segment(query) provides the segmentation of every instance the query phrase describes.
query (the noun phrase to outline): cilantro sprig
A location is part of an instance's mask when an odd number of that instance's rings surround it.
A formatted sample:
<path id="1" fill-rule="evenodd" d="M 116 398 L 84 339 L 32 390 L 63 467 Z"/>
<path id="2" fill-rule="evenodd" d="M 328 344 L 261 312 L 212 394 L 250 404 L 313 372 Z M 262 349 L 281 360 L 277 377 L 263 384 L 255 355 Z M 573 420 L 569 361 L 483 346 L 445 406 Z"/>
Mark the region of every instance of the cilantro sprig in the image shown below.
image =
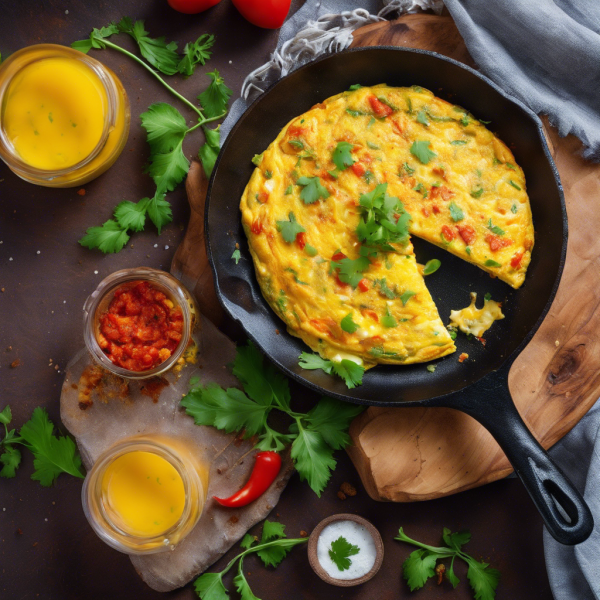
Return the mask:
<path id="1" fill-rule="evenodd" d="M 212 426 L 227 432 L 243 432 L 245 439 L 257 435 L 256 449 L 262 450 L 281 451 L 291 443 L 291 457 L 302 481 L 306 480 L 315 493 L 320 496 L 327 483 L 336 464 L 333 454 L 335 450 L 342 449 L 351 441 L 346 431 L 352 419 L 362 411 L 361 407 L 343 403 L 324 397 L 307 413 L 295 412 L 290 405 L 291 397 L 287 380 L 274 366 L 265 362 L 263 356 L 252 343 L 238 347 L 233 366 L 233 373 L 242 384 L 243 390 L 232 388 L 225 389 L 214 383 L 203 386 L 197 381 L 190 382 L 193 386 L 181 402 L 187 414 L 193 417 L 196 424 Z M 282 433 L 270 426 L 268 418 L 272 410 L 285 413 L 292 420 L 287 433 Z"/>
<path id="2" fill-rule="evenodd" d="M 282 523 L 265 520 L 260 542 L 252 535 L 246 534 L 239 544 L 244 550 L 231 560 L 220 573 L 205 573 L 196 579 L 194 583 L 194 589 L 201 600 L 225 600 L 229 598 L 227 590 L 223 582 L 224 577 L 238 561 L 237 573 L 233 580 L 234 585 L 243 600 L 260 600 L 253 593 L 244 573 L 243 566 L 243 561 L 246 556 L 252 553 L 256 554 L 266 566 L 277 567 L 292 549 L 294 547 L 308 542 L 308 538 L 287 538 L 284 531 L 285 527 Z"/>
<path id="3" fill-rule="evenodd" d="M 329 550 L 329 555 L 331 559 L 336 565 L 340 572 L 341 571 L 348 570 L 352 563 L 351 556 L 357 555 L 360 551 L 359 547 L 350 543 L 345 537 L 341 536 L 333 541 Z"/>
<path id="4" fill-rule="evenodd" d="M 320 355 L 303 352 L 299 358 L 299 366 L 304 369 L 311 370 L 322 370 L 328 374 L 334 374 L 343 379 L 347 387 L 350 389 L 362 384 L 362 379 L 365 371 L 364 367 L 349 359 L 342 359 L 340 362 L 322 358 Z"/>
<path id="5" fill-rule="evenodd" d="M 419 549 L 412 552 L 402 565 L 403 575 L 412 591 L 422 588 L 428 579 L 435 576 L 436 562 L 441 559 L 451 558 L 451 563 L 449 568 L 445 570 L 445 575 L 455 589 L 460 582 L 453 569 L 455 559 L 459 558 L 465 561 L 468 566 L 467 577 L 474 593 L 475 600 L 493 600 L 500 577 L 499 571 L 489 567 L 489 563 L 478 561 L 462 550 L 462 546 L 470 541 L 472 535 L 467 531 L 453 533 L 447 528 L 443 528 L 443 540 L 447 547 L 433 547 L 414 540 L 407 536 L 401 527 L 398 535 L 395 539 L 418 547 Z"/>
<path id="6" fill-rule="evenodd" d="M 369 245 L 375 246 L 384 251 L 392 251 L 396 250 L 389 244 L 395 243 L 406 245 L 409 238 L 408 226 L 412 216 L 406 211 L 402 202 L 396 197 L 387 194 L 387 182 L 376 186 L 370 193 L 360 195 L 359 208 L 362 216 L 356 229 L 356 233 L 360 241 Z"/>
<path id="7" fill-rule="evenodd" d="M 4 426 L 5 433 L 4 437 L 0 442 L 0 462 L 3 466 L 0 472 L 0 477 L 9 478 L 14 478 L 21 461 L 21 452 L 14 444 L 23 445 L 33 453 L 35 470 L 31 477 L 45 487 L 49 487 L 61 473 L 66 473 L 83 479 L 82 464 L 76 445 L 70 437 L 53 435 L 54 425 L 49 419 L 46 411 L 39 407 L 34 409 L 31 419 L 22 426 L 18 436 L 15 429 L 8 430 L 8 426 L 12 420 L 12 413 L 9 405 L 0 412 L 0 421 Z"/>
<path id="8" fill-rule="evenodd" d="M 145 29 L 143 20 L 133 22 L 129 17 L 123 17 L 119 23 L 112 23 L 100 29 L 93 29 L 88 39 L 74 42 L 71 47 L 85 53 L 93 49 L 111 48 L 128 56 L 148 71 L 177 98 L 197 115 L 197 122 L 189 128 L 183 115 L 175 107 L 163 102 L 152 104 L 147 111 L 140 115 L 142 126 L 146 131 L 151 153 L 145 170 L 154 180 L 156 190 L 152 198 L 145 198 L 137 203 L 130 202 L 122 203 L 115 209 L 114 217 L 98 227 L 89 228 L 79 243 L 85 247 L 98 249 L 105 253 L 119 252 L 129 240 L 129 232 L 143 231 L 147 215 L 160 233 L 163 227 L 172 221 L 172 212 L 165 195 L 176 188 L 186 176 L 190 163 L 183 151 L 183 141 L 188 134 L 201 127 L 204 133 L 205 141 L 198 153 L 206 173 L 210 177 L 220 148 L 220 128 L 213 129 L 207 128 L 208 123 L 222 119 L 227 113 L 228 100 L 232 93 L 217 70 L 207 73 L 210 83 L 207 89 L 198 96 L 200 107 L 188 100 L 167 83 L 160 74 L 171 75 L 178 73 L 188 76 L 192 75 L 197 65 L 204 65 L 211 56 L 211 49 L 215 40 L 213 35 L 203 34 L 196 41 L 186 44 L 182 55 L 178 53 L 176 41 L 167 43 L 163 37 L 151 38 Z M 106 38 L 119 33 L 126 33 L 135 40 L 144 60 Z"/>

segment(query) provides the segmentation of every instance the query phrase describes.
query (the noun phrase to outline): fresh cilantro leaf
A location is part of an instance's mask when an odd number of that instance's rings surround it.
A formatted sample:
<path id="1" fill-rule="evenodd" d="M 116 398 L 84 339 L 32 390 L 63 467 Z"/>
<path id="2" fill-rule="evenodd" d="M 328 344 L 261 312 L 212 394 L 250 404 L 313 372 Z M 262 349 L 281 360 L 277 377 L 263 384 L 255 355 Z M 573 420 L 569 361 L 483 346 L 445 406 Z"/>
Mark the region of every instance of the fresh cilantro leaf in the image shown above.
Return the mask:
<path id="1" fill-rule="evenodd" d="M 484 299 L 486 301 L 490 301 L 492 297 L 491 292 L 490 294 L 489 292 L 485 294 Z"/>
<path id="2" fill-rule="evenodd" d="M 385 251 L 393 251 L 392 243 L 406 244 L 409 238 L 408 227 L 411 217 L 406 211 L 402 202 L 396 197 L 387 194 L 387 182 L 376 186 L 370 193 L 360 195 L 359 208 L 362 216 L 356 229 L 356 233 L 360 241 L 370 245 L 374 245 Z"/>
<path id="3" fill-rule="evenodd" d="M 470 121 L 469 120 L 467 115 L 465 115 L 461 118 L 460 122 L 464 127 L 468 126 Z"/>
<path id="4" fill-rule="evenodd" d="M 416 295 L 416 293 L 409 290 L 405 291 L 400 297 L 401 302 L 402 300 L 403 306 L 407 306 L 406 305 L 410 298 Z"/>
<path id="5" fill-rule="evenodd" d="M 201 105 L 206 118 L 212 118 L 224 116 L 227 111 L 227 107 L 229 99 L 233 91 L 225 85 L 224 80 L 216 69 L 212 72 L 206 74 L 211 80 L 209 87 L 198 96 Z"/>
<path id="6" fill-rule="evenodd" d="M 273 521 L 272 522 L 266 519 L 263 525 L 261 540 L 261 544 L 262 544 L 278 539 L 286 538 L 285 529 L 285 525 L 281 523 Z"/>
<path id="7" fill-rule="evenodd" d="M 355 289 L 362 278 L 362 274 L 371 264 L 369 260 L 366 256 L 360 256 L 356 259 L 344 258 L 337 262 L 333 261 L 331 263 L 332 267 L 338 270 L 338 276 L 341 281 L 350 285 Z"/>
<path id="8" fill-rule="evenodd" d="M 513 203 L 512 207 L 511 205 L 511 211 L 514 215 L 515 214 L 518 212 L 518 207 L 516 203 Z"/>
<path id="9" fill-rule="evenodd" d="M 342 330 L 346 332 L 351 334 L 355 333 L 359 326 L 353 321 L 352 316 L 352 311 L 341 320 L 341 326 Z"/>
<path id="10" fill-rule="evenodd" d="M 370 184 L 375 178 L 374 174 L 369 170 L 367 170 L 364 175 L 364 178 L 367 184 Z"/>
<path id="11" fill-rule="evenodd" d="M 292 444 L 291 451 L 291 457 L 302 481 L 306 480 L 315 493 L 320 497 L 331 475 L 331 471 L 335 468 L 336 462 L 333 458 L 333 448 L 326 443 L 322 435 L 317 431 L 310 430 L 300 427 L 296 438 Z"/>
<path id="12" fill-rule="evenodd" d="M 119 252 L 125 245 L 130 237 L 124 229 L 115 221 L 111 219 L 107 221 L 101 226 L 88 228 L 84 237 L 78 241 L 83 246 L 92 249 L 96 248 L 105 253 L 112 253 Z"/>
<path id="13" fill-rule="evenodd" d="M 53 434 L 54 426 L 43 408 L 37 407 L 33 412 L 32 418 L 20 428 L 20 435 L 25 444 L 34 453 L 34 463 L 35 471 L 31 478 L 40 482 L 42 486 L 49 487 L 59 475 L 64 472 L 83 479 L 81 459 L 77 451 L 76 445 L 70 437 L 58 437 Z"/>
<path id="14" fill-rule="evenodd" d="M 457 222 L 464 219 L 464 213 L 462 209 L 453 201 L 451 201 L 449 206 L 451 218 L 452 218 L 454 222 Z"/>
<path id="15" fill-rule="evenodd" d="M 210 58 L 212 53 L 210 49 L 214 44 L 216 36 L 208 34 L 202 34 L 196 41 L 185 45 L 183 52 L 183 57 L 180 61 L 177 67 L 178 72 L 186 76 L 192 76 L 197 64 L 204 65 Z"/>
<path id="16" fill-rule="evenodd" d="M 454 140 L 450 142 L 451 145 L 455 145 L 457 146 L 462 145 L 466 145 L 468 142 L 468 140 Z"/>
<path id="17" fill-rule="evenodd" d="M 338 401 L 327 397 L 322 397 L 318 403 L 307 415 L 306 419 L 310 429 L 317 431 L 322 435 L 327 444 L 336 450 L 344 449 L 351 441 L 347 431 L 353 419 L 365 409 L 362 406 Z"/>
<path id="18" fill-rule="evenodd" d="M 522 188 L 518 185 L 512 180 L 509 180 L 508 182 L 511 186 L 520 191 Z"/>
<path id="19" fill-rule="evenodd" d="M 347 142 L 343 141 L 337 144 L 333 152 L 332 159 L 338 170 L 342 171 L 351 166 L 356 162 L 351 153 L 353 145 Z"/>
<path id="20" fill-rule="evenodd" d="M 240 380 L 248 396 L 256 402 L 265 406 L 269 406 L 274 402 L 284 409 L 289 408 L 291 397 L 288 382 L 285 376 L 269 362 L 264 360 L 264 356 L 250 340 L 246 345 L 238 346 L 232 369 L 233 375 Z"/>
<path id="21" fill-rule="evenodd" d="M 342 359 L 341 363 L 333 361 L 333 372 L 344 380 L 346 386 L 350 389 L 362 384 L 362 379 L 365 371 L 364 367 L 349 359 Z"/>
<path id="22" fill-rule="evenodd" d="M 111 36 L 119 32 L 117 25 L 112 23 L 107 26 L 99 29 L 94 28 L 89 38 L 84 40 L 77 41 L 72 43 L 70 47 L 87 54 L 91 48 L 102 49 L 106 47 L 102 40 Z"/>
<path id="23" fill-rule="evenodd" d="M 245 549 L 248 549 L 256 543 L 256 538 L 252 535 L 248 533 L 247 532 L 240 543 L 240 546 Z"/>
<path id="24" fill-rule="evenodd" d="M 277 567 L 289 552 L 292 546 L 287 546 L 284 544 L 277 544 L 257 551 L 258 557 L 262 560 L 266 567 L 270 566 Z M 285 539 L 286 535 L 284 531 L 285 525 L 278 522 L 272 522 L 267 519 L 264 522 L 260 545 L 275 541 Z"/>
<path id="25" fill-rule="evenodd" d="M 487 227 L 491 232 L 497 235 L 501 236 L 505 235 L 505 231 L 503 230 L 498 226 L 494 226 L 490 217 Z"/>
<path id="26" fill-rule="evenodd" d="M 398 326 L 398 322 L 390 312 L 388 307 L 386 305 L 386 310 L 385 314 L 381 319 L 381 323 L 384 327 L 389 328 L 394 328 Z"/>
<path id="27" fill-rule="evenodd" d="M 431 150 L 429 148 L 431 142 L 424 140 L 414 141 L 409 151 L 423 164 L 427 164 L 438 155 Z"/>
<path id="28" fill-rule="evenodd" d="M 147 211 L 148 215 L 160 234 L 163 227 L 172 221 L 172 215 L 171 206 L 168 201 L 165 200 L 165 194 L 157 190 L 155 195 L 149 202 L 147 206 Z"/>
<path id="29" fill-rule="evenodd" d="M 288 195 L 292 194 L 293 190 L 293 186 L 290 184 L 285 190 L 284 195 Z"/>
<path id="30" fill-rule="evenodd" d="M 205 573 L 196 579 L 194 583 L 194 589 L 201 600 L 231 600 L 223 583 L 223 572 L 221 573 Z"/>
<path id="31" fill-rule="evenodd" d="M 220 125 L 213 129 L 210 129 L 205 126 L 201 126 L 205 135 L 205 143 L 200 148 L 198 155 L 201 161 L 207 177 L 210 177 L 220 150 Z"/>
<path id="32" fill-rule="evenodd" d="M 114 214 L 115 219 L 123 229 L 138 232 L 143 230 L 145 224 L 147 208 L 150 201 L 150 198 L 145 198 L 136 203 L 125 201 L 121 202 L 115 209 Z"/>
<path id="33" fill-rule="evenodd" d="M 300 194 L 300 198 L 303 200 L 305 204 L 311 204 L 319 200 L 319 198 L 327 199 L 330 195 L 329 191 L 322 185 L 319 177 L 308 177 L 304 176 L 297 179 L 296 183 L 304 188 L 303 189 Z"/>
<path id="34" fill-rule="evenodd" d="M 189 162 L 185 156 L 182 149 L 183 140 L 187 131 L 185 120 L 179 111 L 167 103 L 155 103 L 149 107 L 148 111 L 141 114 L 142 126 L 146 129 L 148 142 L 151 148 L 150 163 L 144 170 L 153 178 L 159 192 L 172 191 L 183 180 L 189 169 Z"/>
<path id="35" fill-rule="evenodd" d="M 14 478 L 16 475 L 16 470 L 19 466 L 21 461 L 21 454 L 19 450 L 12 446 L 5 446 L 3 451 L 0 455 L 0 463 L 4 464 L 0 472 L 0 477 L 9 478 Z"/>
<path id="36" fill-rule="evenodd" d="M 348 570 L 352 563 L 351 559 L 349 557 L 357 554 L 361 551 L 358 546 L 349 543 L 345 537 L 341 536 L 333 541 L 329 550 L 329 555 L 332 560 L 340 571 Z"/>
<path id="37" fill-rule="evenodd" d="M 470 532 L 466 530 L 464 531 L 452 533 L 449 529 L 444 527 L 442 536 L 444 543 L 451 548 L 458 551 L 461 550 L 462 546 L 466 544 L 470 541 L 471 537 Z"/>
<path id="38" fill-rule="evenodd" d="M 422 588 L 428 579 L 434 576 L 435 572 L 435 567 L 437 558 L 435 554 L 431 554 L 426 550 L 422 549 L 413 551 L 405 561 L 402 566 L 403 571 L 403 575 L 407 582 L 411 591 Z"/>
<path id="39" fill-rule="evenodd" d="M 259 154 L 255 154 L 252 159 L 252 163 L 256 166 L 258 167 L 260 164 L 262 160 L 264 152 Z"/>
<path id="40" fill-rule="evenodd" d="M 265 405 L 253 401 L 243 392 L 236 388 L 224 389 L 215 383 L 210 383 L 203 387 L 199 386 L 191 390 L 181 401 L 181 405 L 186 408 L 186 413 L 194 418 L 196 424 L 213 426 L 229 433 L 244 430 L 246 438 L 261 432 L 266 422 L 267 413 Z"/>
<path id="41" fill-rule="evenodd" d="M 437 259 L 430 259 L 426 264 L 424 268 L 423 273 L 425 275 L 429 275 L 434 273 L 439 269 L 441 265 L 441 261 Z"/>
<path id="42" fill-rule="evenodd" d="M 241 258 L 241 254 L 239 249 L 237 248 L 236 248 L 233 253 L 231 257 L 231 258 L 235 260 L 237 266 Z"/>
<path id="43" fill-rule="evenodd" d="M 7 405 L 0 413 L 0 423 L 1 423 L 5 425 L 11 424 L 10 423 L 12 419 L 12 414 L 11 410 L 10 405 Z"/>
<path id="44" fill-rule="evenodd" d="M 423 199 L 428 197 L 428 193 L 427 189 L 422 182 L 419 182 L 413 189 L 423 195 Z"/>
<path id="45" fill-rule="evenodd" d="M 119 31 L 129 34 L 137 43 L 143 57 L 153 66 L 161 72 L 167 75 L 172 75 L 178 72 L 178 66 L 181 58 L 177 52 L 177 42 L 166 43 L 164 37 L 156 38 L 150 38 L 144 27 L 144 20 L 139 20 L 134 22 L 128 17 L 123 17 L 117 25 Z"/>
<path id="46" fill-rule="evenodd" d="M 415 169 L 410 167 L 406 161 L 402 166 L 401 169 L 402 170 L 406 173 L 406 175 L 410 176 L 415 173 Z M 403 176 L 402 172 L 399 176 Z"/>
<path id="47" fill-rule="evenodd" d="M 234 577 L 233 582 L 237 591 L 240 595 L 242 600 L 260 600 L 253 593 L 247 581 L 243 572 L 243 558 L 240 558 L 238 565 L 238 571 L 236 576 Z"/>
<path id="48" fill-rule="evenodd" d="M 427 127 L 429 126 L 429 122 L 427 119 L 427 115 L 425 111 L 424 110 L 420 110 L 417 114 L 417 121 Z"/>
<path id="49" fill-rule="evenodd" d="M 348 359 L 344 359 L 340 362 L 335 362 L 321 357 L 315 354 L 311 354 L 304 352 L 300 355 L 299 367 L 309 370 L 321 369 L 328 374 L 336 374 L 344 380 L 348 388 L 351 389 L 362 384 L 362 379 L 365 369 L 353 361 Z"/>
<path id="50" fill-rule="evenodd" d="M 310 244 L 306 244 L 304 248 L 305 253 L 312 257 L 316 256 L 318 253 L 317 249 L 311 245 Z"/>
<path id="51" fill-rule="evenodd" d="M 289 212 L 289 221 L 276 221 L 277 230 L 281 232 L 282 236 L 286 242 L 291 243 L 295 242 L 296 238 L 298 234 L 306 231 L 297 221 L 293 212 Z"/>
<path id="52" fill-rule="evenodd" d="M 454 563 L 455 557 L 453 557 L 449 569 L 446 570 L 446 577 L 453 587 L 455 589 L 460 582 L 460 581 L 456 575 L 455 575 L 453 567 Z"/>
<path id="53" fill-rule="evenodd" d="M 349 89 L 350 91 L 354 91 L 360 89 L 362 86 L 359 84 L 352 84 Z"/>
<path id="54" fill-rule="evenodd" d="M 500 577 L 499 571 L 489 567 L 488 563 L 483 562 L 479 562 L 471 558 L 468 561 L 469 567 L 467 573 L 467 577 L 475 595 L 475 600 L 493 600 L 495 597 L 495 591 L 498 585 Z"/>
<path id="55" fill-rule="evenodd" d="M 481 197 L 484 192 L 484 189 L 482 188 L 478 188 L 480 189 L 470 191 L 470 194 L 472 197 L 477 199 Z"/>

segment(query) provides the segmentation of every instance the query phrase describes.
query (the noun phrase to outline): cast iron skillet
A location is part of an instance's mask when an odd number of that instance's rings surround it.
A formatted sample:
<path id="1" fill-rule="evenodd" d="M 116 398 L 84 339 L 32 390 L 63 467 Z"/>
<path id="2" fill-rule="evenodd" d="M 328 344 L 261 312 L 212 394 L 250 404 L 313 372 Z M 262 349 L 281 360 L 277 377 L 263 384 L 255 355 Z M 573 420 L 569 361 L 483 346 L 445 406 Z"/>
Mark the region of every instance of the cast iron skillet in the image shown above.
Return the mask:
<path id="1" fill-rule="evenodd" d="M 581 496 L 530 433 L 513 404 L 507 384 L 508 372 L 514 360 L 537 330 L 553 301 L 563 268 L 567 244 L 567 219 L 559 176 L 551 158 L 537 116 L 482 75 L 460 63 L 434 53 L 420 50 L 379 47 L 347 51 L 314 61 L 278 81 L 245 112 L 227 138 L 212 175 L 206 205 L 206 224 L 208 253 L 214 273 L 217 294 L 226 311 L 243 326 L 250 338 L 288 375 L 315 391 L 354 403 L 382 406 L 443 406 L 460 410 L 474 417 L 491 432 L 501 446 L 537 506 L 551 534 L 562 544 L 575 544 L 584 541 L 593 529 L 593 517 Z M 395 86 L 420 85 L 472 112 L 478 118 L 491 121 L 490 128 L 513 149 L 516 160 L 524 169 L 534 217 L 536 241 L 525 284 L 518 291 L 431 244 L 412 238 L 419 263 L 438 257 L 443 266 L 426 281 L 444 322 L 448 320 L 450 309 L 467 306 L 470 292 L 491 293 L 494 299 L 502 300 L 506 318 L 496 323 L 486 335 L 486 347 L 459 334 L 456 353 L 437 361 L 434 374 L 426 370 L 426 365 L 380 366 L 366 372 L 362 385 L 349 391 L 341 380 L 320 371 L 303 371 L 298 365 L 298 356 L 308 348 L 298 339 L 286 333 L 284 325 L 264 300 L 258 285 L 240 220 L 239 200 L 253 169 L 252 156 L 263 151 L 288 121 L 324 99 L 349 88 L 354 83 L 365 85 L 384 83 Z M 242 260 L 237 264 L 230 258 L 236 241 L 241 247 Z M 469 353 L 469 360 L 461 364 L 456 359 L 461 352 Z"/>

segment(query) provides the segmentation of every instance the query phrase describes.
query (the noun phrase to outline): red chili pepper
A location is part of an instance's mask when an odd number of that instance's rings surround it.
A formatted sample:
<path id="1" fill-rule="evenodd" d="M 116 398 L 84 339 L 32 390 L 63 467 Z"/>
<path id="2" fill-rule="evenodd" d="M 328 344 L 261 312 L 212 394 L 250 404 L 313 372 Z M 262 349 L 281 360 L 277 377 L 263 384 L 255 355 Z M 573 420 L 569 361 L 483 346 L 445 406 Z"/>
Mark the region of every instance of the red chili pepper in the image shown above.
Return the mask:
<path id="1" fill-rule="evenodd" d="M 242 507 L 247 505 L 257 499 L 266 491 L 276 478 L 281 468 L 281 458 L 278 453 L 271 451 L 264 451 L 257 454 L 254 466 L 249 479 L 245 486 L 228 498 L 224 499 L 213 497 L 220 504 L 227 507 Z"/>
<path id="2" fill-rule="evenodd" d="M 369 102 L 373 110 L 378 117 L 387 117 L 393 113 L 393 109 L 382 102 L 378 98 L 374 96 L 369 96 Z"/>

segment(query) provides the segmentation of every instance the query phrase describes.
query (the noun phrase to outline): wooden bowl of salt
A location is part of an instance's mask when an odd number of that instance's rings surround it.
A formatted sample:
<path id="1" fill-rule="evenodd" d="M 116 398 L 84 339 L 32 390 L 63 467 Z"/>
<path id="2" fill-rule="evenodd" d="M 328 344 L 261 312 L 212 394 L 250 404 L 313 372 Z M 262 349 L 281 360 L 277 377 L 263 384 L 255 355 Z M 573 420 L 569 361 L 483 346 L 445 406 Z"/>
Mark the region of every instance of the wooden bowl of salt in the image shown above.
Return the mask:
<path id="1" fill-rule="evenodd" d="M 308 548 L 308 556 L 311 567 L 320 578 L 329 584 L 344 587 L 359 585 L 371 579 L 379 570 L 383 561 L 384 549 L 380 533 L 369 521 L 357 515 L 351 514 L 337 514 L 329 517 L 320 522 L 313 530 L 309 539 Z"/>

